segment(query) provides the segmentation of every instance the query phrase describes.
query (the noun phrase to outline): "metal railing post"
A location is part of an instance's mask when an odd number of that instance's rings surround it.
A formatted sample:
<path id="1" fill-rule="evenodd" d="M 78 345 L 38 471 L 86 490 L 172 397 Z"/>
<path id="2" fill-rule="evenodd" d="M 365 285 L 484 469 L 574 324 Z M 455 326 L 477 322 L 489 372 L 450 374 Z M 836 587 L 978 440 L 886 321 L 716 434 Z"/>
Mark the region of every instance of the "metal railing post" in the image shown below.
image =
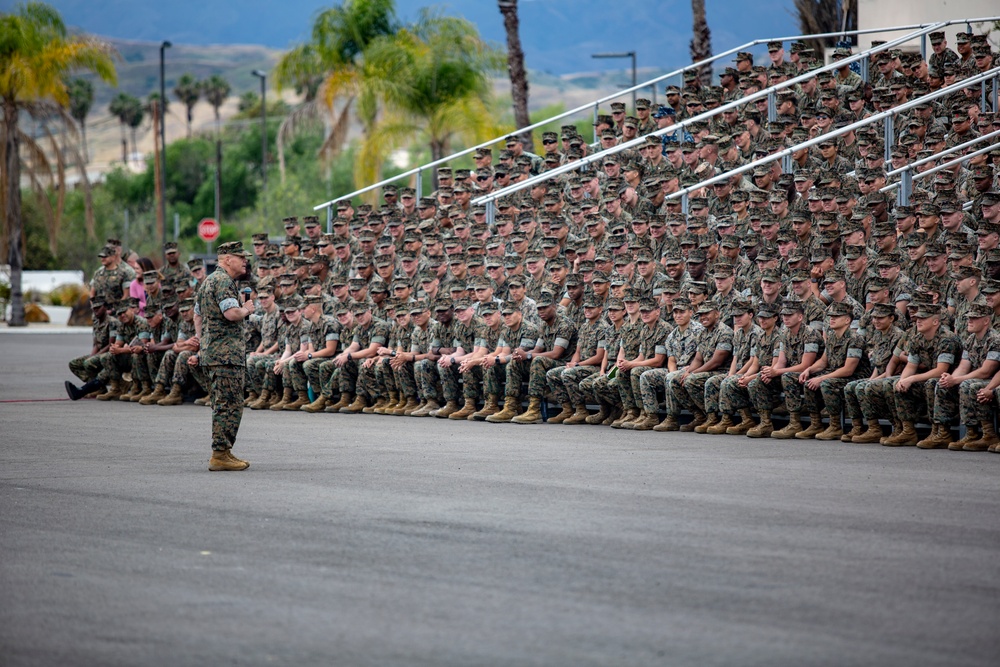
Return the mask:
<path id="1" fill-rule="evenodd" d="M 927 47 L 926 49 L 927 43 L 926 34 L 921 36 L 920 43 L 920 51 L 922 60 L 927 60 Z"/>
<path id="2" fill-rule="evenodd" d="M 782 173 L 791 173 L 793 169 L 793 158 L 791 154 L 783 156 L 781 163 Z"/>
<path id="3" fill-rule="evenodd" d="M 688 193 L 684 192 L 681 197 L 681 210 L 683 214 L 687 215 L 689 208 L 689 200 Z"/>
<path id="4" fill-rule="evenodd" d="M 328 234 L 332 233 L 333 210 L 331 206 L 326 206 L 326 233 Z"/>
<path id="5" fill-rule="evenodd" d="M 869 59 L 865 59 L 860 61 L 860 75 L 864 83 L 868 83 L 870 76 Z"/>
<path id="6" fill-rule="evenodd" d="M 768 114 L 768 122 L 775 122 L 777 119 L 776 96 L 775 92 L 773 89 L 767 94 Z"/>
<path id="7" fill-rule="evenodd" d="M 891 157 L 891 152 L 894 142 L 894 116 L 891 116 L 884 119 L 884 159 L 887 164 L 890 163 Z"/>
<path id="8" fill-rule="evenodd" d="M 593 113 L 593 129 L 594 143 L 597 143 L 599 141 L 599 137 L 597 127 L 597 123 L 599 112 L 599 105 L 595 102 Z"/>
<path id="9" fill-rule="evenodd" d="M 416 195 L 416 199 L 419 203 L 420 198 L 423 196 L 422 191 L 422 168 L 418 168 L 416 175 L 416 185 L 415 189 Z"/>
<path id="10" fill-rule="evenodd" d="M 491 230 L 495 227 L 495 200 L 491 200 L 486 203 L 486 222 L 488 226 Z"/>
<path id="11" fill-rule="evenodd" d="M 908 167 L 901 173 L 900 185 L 897 194 L 897 205 L 908 206 L 912 189 L 912 169 Z"/>
<path id="12" fill-rule="evenodd" d="M 998 95 L 1000 95 L 1000 90 L 998 90 L 998 84 L 1000 84 L 1000 77 L 994 76 L 992 80 L 992 97 L 991 104 L 993 112 L 995 113 L 999 111 L 998 106 Z"/>
<path id="13" fill-rule="evenodd" d="M 986 114 L 987 110 L 987 84 L 985 80 L 980 83 L 980 98 L 981 96 L 980 105 L 980 111 Z"/>

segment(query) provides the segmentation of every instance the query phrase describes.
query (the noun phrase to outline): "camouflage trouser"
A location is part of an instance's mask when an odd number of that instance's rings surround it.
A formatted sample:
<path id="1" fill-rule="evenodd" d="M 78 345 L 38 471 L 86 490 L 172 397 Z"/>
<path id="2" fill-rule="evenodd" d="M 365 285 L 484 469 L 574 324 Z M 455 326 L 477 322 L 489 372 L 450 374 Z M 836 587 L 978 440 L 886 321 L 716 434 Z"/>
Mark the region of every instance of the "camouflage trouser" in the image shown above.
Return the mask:
<path id="1" fill-rule="evenodd" d="M 900 421 L 915 422 L 926 420 L 933 413 L 934 399 L 934 389 L 937 384 L 936 379 L 927 381 L 914 382 L 906 393 L 897 393 L 893 387 L 892 399 L 895 403 L 895 411 Z"/>
<path id="2" fill-rule="evenodd" d="M 397 390 L 397 385 L 396 378 L 390 364 L 390 358 L 384 357 L 380 357 L 376 363 L 375 368 L 375 374 L 376 382 L 379 388 L 380 395 L 387 396 L 391 392 L 395 393 Z"/>
<path id="3" fill-rule="evenodd" d="M 462 380 L 462 393 L 464 398 L 475 400 L 479 398 L 483 391 L 484 383 L 484 369 L 477 366 L 461 374 Z M 493 373 L 492 369 L 488 372 Z"/>
<path id="4" fill-rule="evenodd" d="M 728 373 L 721 373 L 709 377 L 705 384 L 704 395 L 704 408 L 707 414 L 713 413 L 720 414 L 720 399 L 721 387 L 724 381 L 729 379 Z"/>
<path id="5" fill-rule="evenodd" d="M 580 384 L 597 374 L 599 367 L 595 366 L 578 366 L 571 368 L 561 368 L 558 377 L 567 402 L 575 406 L 585 404 L 594 398 L 591 391 L 585 391 Z M 555 386 L 552 390 L 555 394 Z"/>
<path id="6" fill-rule="evenodd" d="M 280 392 L 285 385 L 281 384 L 284 379 L 284 370 L 279 374 L 275 374 L 275 367 L 279 359 L 278 356 L 265 358 L 260 364 L 259 367 L 262 379 L 262 389 L 272 392 Z"/>
<path id="7" fill-rule="evenodd" d="M 332 358 L 322 360 L 318 366 L 319 370 L 319 386 L 321 394 L 329 400 L 332 400 L 334 392 L 338 390 L 338 382 L 336 378 L 338 369 Z"/>
<path id="8" fill-rule="evenodd" d="M 871 423 L 880 419 L 895 420 L 897 416 L 893 396 L 894 390 L 893 386 L 900 376 L 893 376 L 876 380 L 868 380 L 861 386 L 855 389 L 861 408 L 862 413 L 866 421 Z"/>
<path id="9" fill-rule="evenodd" d="M 740 387 L 738 383 L 743 376 L 741 375 L 730 376 L 724 377 L 720 384 L 718 399 L 718 412 L 721 414 L 732 414 L 751 407 L 750 397 L 748 387 Z"/>
<path id="10" fill-rule="evenodd" d="M 364 359 L 358 366 L 358 371 L 355 394 L 365 397 L 369 402 L 373 402 L 381 396 L 376 376 L 376 370 L 377 364 L 366 365 Z"/>
<path id="11" fill-rule="evenodd" d="M 530 362 L 526 361 L 512 360 L 505 364 L 505 379 L 504 396 L 520 399 L 522 383 L 529 374 L 530 366 Z"/>
<path id="12" fill-rule="evenodd" d="M 634 396 L 632 392 L 631 374 L 631 370 L 623 370 L 619 369 L 618 373 L 613 379 L 609 380 L 609 386 L 615 389 L 618 393 L 620 402 L 624 409 L 638 409 L 639 405 L 640 396 Z"/>
<path id="13" fill-rule="evenodd" d="M 933 406 L 931 412 L 933 424 L 948 424 L 955 420 L 960 411 L 960 385 L 949 388 L 942 387 L 937 379 L 928 381 L 927 393 L 929 406 L 933 400 Z M 933 399 L 928 396 L 933 390 Z"/>
<path id="14" fill-rule="evenodd" d="M 579 391 L 584 400 L 591 399 L 595 401 L 610 404 L 615 406 L 619 405 L 619 398 L 616 391 L 613 395 L 610 387 L 609 387 L 606 375 L 596 371 L 588 377 L 582 380 L 579 385 Z"/>
<path id="15" fill-rule="evenodd" d="M 462 395 L 462 391 L 460 385 L 460 374 L 458 370 L 459 364 L 454 362 L 448 367 L 439 366 L 435 361 L 435 366 L 442 390 L 445 401 L 458 401 Z"/>
<path id="16" fill-rule="evenodd" d="M 860 420 L 863 416 L 860 400 L 860 395 L 864 391 L 869 381 L 865 379 L 849 381 L 845 386 L 843 391 L 844 399 L 844 410 L 848 419 L 855 420 Z"/>
<path id="17" fill-rule="evenodd" d="M 308 385 L 312 387 L 315 395 L 318 397 L 322 387 L 321 376 L 321 364 L 329 359 L 326 358 L 314 358 L 303 362 L 303 369 L 306 376 Z"/>
<path id="18" fill-rule="evenodd" d="M 340 393 L 356 394 L 356 387 L 359 377 L 359 363 L 352 359 L 345 362 L 344 365 L 337 369 L 334 375 L 336 385 Z"/>
<path id="19" fill-rule="evenodd" d="M 800 373 L 795 372 L 783 373 L 781 379 L 781 386 L 784 393 L 784 400 L 787 410 L 791 413 L 802 413 L 804 406 L 804 385 L 799 382 Z"/>
<path id="20" fill-rule="evenodd" d="M 212 365 L 208 367 L 210 382 L 210 394 L 212 409 L 212 449 L 216 451 L 226 451 L 233 447 L 239 429 L 243 411 L 245 372 L 245 366 Z"/>
<path id="21" fill-rule="evenodd" d="M 104 382 L 110 380 L 123 381 L 122 375 L 127 372 L 133 373 L 133 357 L 137 355 L 127 354 L 113 354 L 109 353 L 103 359 L 103 368 L 99 378 Z M 139 378 L 133 376 L 134 380 Z"/>
<path id="22" fill-rule="evenodd" d="M 644 405 L 641 390 L 641 379 L 650 372 L 658 369 L 653 367 L 638 367 L 631 370 L 630 375 L 631 393 L 635 401 L 636 406 L 644 410 Z"/>
<path id="23" fill-rule="evenodd" d="M 210 380 L 206 366 L 192 366 L 187 363 L 188 360 L 194 353 L 190 351 L 185 351 L 178 354 L 172 371 L 171 384 L 176 384 L 183 387 L 190 376 L 198 385 L 207 392 L 210 390 Z"/>
<path id="24" fill-rule="evenodd" d="M 679 374 L 670 380 L 668 387 L 677 410 L 685 408 L 692 411 L 696 410 L 705 411 L 705 387 L 708 380 L 715 376 L 724 374 L 720 372 L 709 371 L 690 374 L 682 385 L 678 382 Z"/>
<path id="25" fill-rule="evenodd" d="M 172 350 L 169 350 L 164 353 L 157 373 L 155 377 L 155 383 L 164 385 L 167 388 L 171 385 L 178 353 Z"/>
<path id="26" fill-rule="evenodd" d="M 263 391 L 265 387 L 264 383 L 267 361 L 273 362 L 277 360 L 278 355 L 261 355 L 253 357 L 247 359 L 246 365 L 248 378 L 248 382 L 250 389 L 259 393 Z"/>
<path id="27" fill-rule="evenodd" d="M 417 399 L 419 395 L 419 389 L 417 381 L 414 374 L 414 365 L 411 363 L 407 363 L 398 369 L 392 369 L 394 379 L 398 389 L 404 397 Z"/>
<path id="28" fill-rule="evenodd" d="M 543 398 L 549 388 L 547 377 L 547 373 L 551 370 L 565 366 L 565 361 L 551 359 L 544 357 L 536 357 L 531 360 L 529 370 L 529 377 L 528 396 L 535 398 Z"/>
<path id="29" fill-rule="evenodd" d="M 591 391 L 597 399 L 613 406 L 622 407 L 621 397 L 617 389 L 608 378 L 606 374 L 597 374 L 583 381 L 581 388 L 582 392 Z"/>
<path id="30" fill-rule="evenodd" d="M 72 359 L 69 363 L 69 368 L 73 374 L 85 383 L 96 378 L 99 374 L 103 364 L 101 357 L 103 355 L 85 355 Z"/>
<path id="31" fill-rule="evenodd" d="M 992 421 L 997 404 L 997 395 L 1000 394 L 1000 390 L 995 390 L 993 400 L 987 403 L 980 403 L 976 397 L 977 393 L 988 385 L 988 380 L 969 379 L 962 382 L 959 388 L 961 423 L 968 426 L 977 425 L 985 421 Z"/>
<path id="32" fill-rule="evenodd" d="M 680 375 L 683 371 L 669 371 L 666 367 L 651 369 L 640 377 L 640 396 L 643 409 L 652 414 L 659 412 L 658 392 L 662 391 L 665 398 L 665 409 L 667 414 L 673 416 L 679 415 L 680 409 L 676 407 L 671 397 L 669 388 L 671 380 Z"/>
<path id="33" fill-rule="evenodd" d="M 286 387 L 291 386 L 297 392 L 307 392 L 308 380 L 303 363 L 290 358 L 286 364 L 282 374 L 283 381 Z"/>
<path id="34" fill-rule="evenodd" d="M 766 383 L 762 381 L 761 377 L 757 377 L 748 384 L 747 391 L 748 395 L 755 411 L 759 413 L 765 411 L 771 411 L 781 403 L 781 398 L 782 384 L 780 378 L 775 378 Z"/>
<path id="35" fill-rule="evenodd" d="M 160 352 L 156 352 L 143 355 L 139 355 L 140 361 L 145 367 L 143 375 L 148 378 L 150 383 L 155 382 L 165 353 Z"/>
<path id="36" fill-rule="evenodd" d="M 820 390 L 816 391 L 804 386 L 804 402 L 805 410 L 810 414 L 820 412 L 824 405 L 832 421 L 839 423 L 841 413 L 844 407 L 845 400 L 844 395 L 844 388 L 851 382 L 851 378 L 822 379 Z M 821 377 L 833 371 L 819 372 L 812 377 Z"/>

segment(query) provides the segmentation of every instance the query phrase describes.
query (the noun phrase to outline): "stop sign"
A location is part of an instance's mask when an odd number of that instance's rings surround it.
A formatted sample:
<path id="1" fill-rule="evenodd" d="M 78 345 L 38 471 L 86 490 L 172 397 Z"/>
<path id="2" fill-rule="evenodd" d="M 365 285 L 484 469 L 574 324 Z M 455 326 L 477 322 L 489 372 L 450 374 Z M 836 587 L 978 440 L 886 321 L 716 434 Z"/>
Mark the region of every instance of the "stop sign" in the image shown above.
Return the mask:
<path id="1" fill-rule="evenodd" d="M 210 218 L 204 218 L 198 224 L 198 236 L 204 241 L 211 242 L 218 238 L 221 230 L 219 223 L 215 220 Z"/>

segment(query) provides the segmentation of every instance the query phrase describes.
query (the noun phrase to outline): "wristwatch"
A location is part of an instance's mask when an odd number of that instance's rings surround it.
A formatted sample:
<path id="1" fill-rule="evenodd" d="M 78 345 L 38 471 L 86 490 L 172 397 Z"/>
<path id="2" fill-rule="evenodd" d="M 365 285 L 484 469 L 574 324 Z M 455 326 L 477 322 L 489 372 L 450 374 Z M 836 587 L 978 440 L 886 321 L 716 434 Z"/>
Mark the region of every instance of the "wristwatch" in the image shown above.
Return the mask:
<path id="1" fill-rule="evenodd" d="M 310 360 L 313 358 L 313 354 L 312 353 L 308 353 L 307 355 L 307 359 Z"/>

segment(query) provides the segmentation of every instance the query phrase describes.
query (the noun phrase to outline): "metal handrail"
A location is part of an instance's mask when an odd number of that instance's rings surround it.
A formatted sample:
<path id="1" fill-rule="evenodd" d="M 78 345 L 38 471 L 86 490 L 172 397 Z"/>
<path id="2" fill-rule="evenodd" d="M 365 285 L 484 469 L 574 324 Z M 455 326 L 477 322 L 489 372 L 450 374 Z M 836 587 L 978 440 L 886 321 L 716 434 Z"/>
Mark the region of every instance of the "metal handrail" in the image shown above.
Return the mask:
<path id="1" fill-rule="evenodd" d="M 888 110 L 873 115 L 842 128 L 832 130 L 824 134 L 791 147 L 786 148 L 742 166 L 715 176 L 699 183 L 666 195 L 665 199 L 686 198 L 689 193 L 757 168 L 816 145 L 835 137 L 854 131 L 859 128 L 887 119 L 928 101 L 949 95 L 969 86 L 991 78 L 1000 77 L 1000 66 L 980 74 L 957 82 L 949 86 Z"/>
<path id="2" fill-rule="evenodd" d="M 565 164 L 478 198 L 471 203 L 475 205 L 487 204 L 487 220 L 491 222 L 495 200 L 565 173 L 578 170 L 580 167 L 644 143 L 649 136 L 661 136 L 678 132 L 688 126 L 700 122 L 729 110 L 744 106 L 757 100 L 775 96 L 777 90 L 791 86 L 814 77 L 821 72 L 834 70 L 847 64 L 869 58 L 871 54 L 890 49 L 943 26 L 947 22 L 939 22 L 836 62 L 790 79 L 777 85 L 720 106 L 646 135 L 598 152 L 573 162 Z"/>
<path id="3" fill-rule="evenodd" d="M 519 128 L 513 131 L 515 135 L 536 129 L 557 120 L 578 114 L 593 107 L 595 121 L 600 104 L 648 87 L 674 76 L 682 77 L 684 72 L 701 67 L 738 52 L 772 41 L 785 41 L 890 32 L 905 30 L 919 30 L 929 27 L 941 27 L 958 23 L 977 23 L 989 21 L 1000 20 L 1000 16 L 978 20 L 974 19 L 956 20 L 952 21 L 847 31 L 757 39 L 712 56 L 706 59 L 609 95 L 525 127 Z M 420 196 L 422 172 L 496 143 L 503 138 L 498 137 L 396 175 L 321 204 L 314 207 L 315 211 L 331 207 L 339 200 L 352 198 L 398 180 L 417 175 L 418 195 Z M 922 54 L 926 51 L 925 38 L 920 44 Z M 332 211 L 328 211 L 328 222 L 331 217 Z M 842 66 L 845 61 L 841 60 L 837 63 Z"/>
<path id="4" fill-rule="evenodd" d="M 1000 129 L 987 134 L 979 136 L 969 141 L 957 145 L 935 154 L 908 164 L 901 168 L 890 171 L 885 175 L 889 178 L 900 175 L 900 180 L 880 188 L 880 192 L 889 192 L 898 189 L 897 198 L 897 205 L 908 205 L 912 187 L 912 181 L 921 179 L 940 170 L 944 166 L 952 166 L 957 160 L 953 160 L 923 172 L 913 174 L 917 168 L 926 164 L 939 161 L 942 157 L 962 151 L 972 146 L 994 138 L 1000 138 Z M 957 159 L 958 163 L 992 150 L 992 146 L 984 150 L 962 155 Z"/>

